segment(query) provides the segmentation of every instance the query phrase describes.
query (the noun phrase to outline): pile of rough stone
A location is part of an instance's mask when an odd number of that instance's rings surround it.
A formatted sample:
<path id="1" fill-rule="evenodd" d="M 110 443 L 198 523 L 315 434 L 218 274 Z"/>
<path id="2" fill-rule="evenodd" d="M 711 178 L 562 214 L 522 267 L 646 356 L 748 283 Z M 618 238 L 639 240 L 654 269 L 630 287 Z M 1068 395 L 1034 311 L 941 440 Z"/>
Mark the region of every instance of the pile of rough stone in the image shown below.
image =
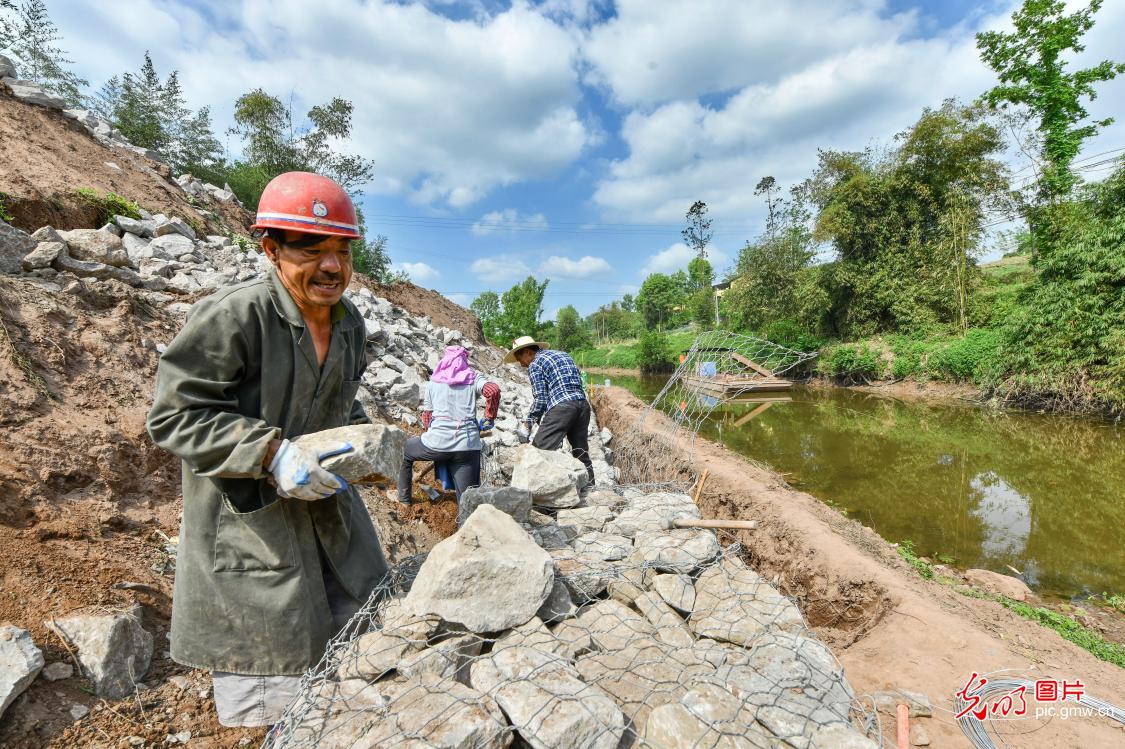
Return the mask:
<path id="1" fill-rule="evenodd" d="M 16 66 L 10 58 L 0 55 L 0 82 L 8 87 L 15 99 L 27 103 L 60 111 L 65 117 L 78 123 L 103 145 L 130 151 L 157 162 L 161 161 L 160 155 L 154 151 L 131 144 L 126 137 L 109 122 L 94 112 L 85 109 L 68 107 L 63 99 L 47 91 L 32 81 L 19 79 Z M 175 182 L 190 196 L 208 195 L 216 201 L 240 203 L 227 184 L 222 188 L 206 183 L 189 175 L 181 175 Z M 117 168 L 112 162 L 106 162 Z"/>
<path id="2" fill-rule="evenodd" d="M 0 273 L 16 274 L 52 292 L 79 293 L 87 283 L 122 282 L 139 289 L 149 302 L 178 315 L 187 315 L 192 300 L 227 286 L 258 278 L 269 262 L 254 248 L 243 250 L 229 237 L 211 235 L 200 238 L 182 218 L 142 212 L 140 220 L 118 215 L 103 228 L 60 231 L 45 226 L 30 235 L 0 220 Z M 365 406 L 380 406 L 394 418 L 412 427 L 419 422 L 418 413 L 427 378 L 448 345 L 461 345 L 472 350 L 474 344 L 460 331 L 434 325 L 428 317 L 412 315 L 362 287 L 347 293 L 365 319 L 369 364 L 359 396 Z M 513 365 L 490 367 L 489 352 L 474 351 L 473 364 L 502 386 L 502 408 L 494 431 L 484 439 L 494 476 L 511 477 L 511 453 L 518 444 L 517 428 L 531 408 L 532 394 L 525 375 Z M 600 482 L 613 474 L 594 422 L 590 430 L 595 439 L 591 450 Z"/>
<path id="3" fill-rule="evenodd" d="M 586 477 L 571 457 L 522 446 L 511 486 L 470 490 L 462 500 L 469 515 L 458 532 L 431 550 L 406 593 L 386 598 L 371 613 L 369 631 L 336 646 L 289 711 L 271 747 L 377 747 L 401 745 L 447 748 L 530 746 L 542 749 L 615 748 L 622 746 L 739 748 L 744 747 L 876 747 L 849 722 L 854 696 L 832 654 L 806 628 L 797 607 L 739 560 L 736 546 L 724 551 L 712 530 L 670 527 L 676 518 L 699 518 L 698 509 L 686 494 L 596 490 L 557 510 L 561 483 L 578 493 Z M 547 470 L 571 477 L 549 487 L 515 488 Z"/>

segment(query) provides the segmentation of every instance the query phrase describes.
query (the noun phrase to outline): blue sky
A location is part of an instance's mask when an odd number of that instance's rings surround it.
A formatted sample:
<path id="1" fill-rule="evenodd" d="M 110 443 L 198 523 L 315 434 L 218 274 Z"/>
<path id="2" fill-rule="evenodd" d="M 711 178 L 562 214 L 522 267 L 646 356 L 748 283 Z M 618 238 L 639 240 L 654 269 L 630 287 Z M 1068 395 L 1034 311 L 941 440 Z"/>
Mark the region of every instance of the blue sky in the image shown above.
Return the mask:
<path id="1" fill-rule="evenodd" d="M 339 95 L 355 103 L 353 138 L 344 147 L 373 159 L 377 174 L 362 198 L 370 232 L 387 235 L 392 259 L 418 282 L 466 304 L 485 288 L 501 291 L 528 274 L 550 278 L 544 316 L 571 302 L 583 313 L 635 289 L 648 271 L 676 271 L 691 257 L 679 239 L 684 213 L 696 198 L 709 203 L 715 231 L 711 258 L 721 271 L 730 265 L 743 243 L 760 232 L 765 207 L 752 188 L 767 173 L 786 187 L 806 177 L 815 165 L 817 148 L 854 149 L 887 143 L 922 112 L 948 97 L 973 98 L 994 82 L 975 53 L 974 32 L 1006 26 L 1015 2 L 875 0 L 680 0 L 545 0 L 541 2 L 334 0 L 47 0 L 75 66 L 96 87 L 111 75 L 137 68 L 147 48 L 161 73 L 178 69 L 191 107 L 211 105 L 217 133 L 229 126 L 233 101 L 257 86 L 293 100 L 297 111 Z M 1125 2 L 1115 2 L 1102 9 L 1083 60 L 1120 56 L 1119 40 L 1125 37 Z M 1103 85 L 1090 113 L 1123 118 L 1125 79 Z M 1090 155 L 1125 146 L 1125 124 L 1117 123 L 1086 148 Z M 1013 169 L 1026 165 L 1012 153 Z"/>

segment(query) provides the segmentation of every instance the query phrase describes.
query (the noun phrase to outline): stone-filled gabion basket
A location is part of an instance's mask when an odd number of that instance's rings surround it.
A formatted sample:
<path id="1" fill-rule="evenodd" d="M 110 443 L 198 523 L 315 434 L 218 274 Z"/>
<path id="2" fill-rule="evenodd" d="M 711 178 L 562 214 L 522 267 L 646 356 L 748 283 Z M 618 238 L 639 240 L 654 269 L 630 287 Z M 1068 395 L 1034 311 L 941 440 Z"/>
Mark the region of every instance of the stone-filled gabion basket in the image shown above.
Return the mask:
<path id="1" fill-rule="evenodd" d="M 267 738 L 265 747 L 423 747 L 499 749 L 512 746 L 615 749 L 619 747 L 876 747 L 852 722 L 861 712 L 837 660 L 806 626 L 797 606 L 741 561 L 742 548 L 708 529 L 667 529 L 669 518 L 699 516 L 689 496 L 628 490 L 588 493 L 580 518 L 560 509 L 556 524 L 543 515 L 524 524 L 488 503 L 477 507 L 458 532 L 429 553 L 399 565 L 329 648 L 320 664 L 305 676 L 302 691 Z M 545 533 L 549 525 L 575 530 Z"/>

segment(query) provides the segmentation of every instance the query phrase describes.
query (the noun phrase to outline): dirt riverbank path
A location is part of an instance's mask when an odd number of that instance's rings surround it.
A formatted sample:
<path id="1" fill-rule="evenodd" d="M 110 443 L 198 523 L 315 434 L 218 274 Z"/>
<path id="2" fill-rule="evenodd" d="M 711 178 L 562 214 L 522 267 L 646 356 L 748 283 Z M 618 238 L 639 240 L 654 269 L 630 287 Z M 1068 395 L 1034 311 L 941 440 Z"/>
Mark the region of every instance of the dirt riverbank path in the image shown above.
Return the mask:
<path id="1" fill-rule="evenodd" d="M 833 648 L 858 696 L 902 689 L 926 694 L 933 705 L 933 717 L 921 719 L 934 747 L 972 747 L 953 718 L 954 697 L 975 672 L 981 675 L 1010 670 L 1009 677 L 1080 679 L 1088 693 L 1117 704 L 1125 700 L 1125 669 L 1102 661 L 1050 630 L 1016 615 L 992 601 L 967 597 L 944 585 L 921 578 L 882 537 L 810 496 L 789 487 L 781 476 L 705 439 L 683 439 L 673 449 L 690 454 L 695 472 L 710 471 L 698 504 L 705 518 L 759 520 L 758 530 L 738 532 L 739 541 L 748 549 L 748 561 L 783 592 L 795 598 L 811 627 Z M 1005 738 L 1012 747 L 1033 749 L 1125 746 L 1125 726 L 1097 716 L 1004 722 Z M 595 401 L 600 423 L 619 436 L 632 433 L 646 405 L 622 387 L 598 388 Z M 662 414 L 650 414 L 641 428 L 652 434 L 667 434 L 669 420 Z M 894 719 L 881 713 L 887 745 L 894 746 Z"/>

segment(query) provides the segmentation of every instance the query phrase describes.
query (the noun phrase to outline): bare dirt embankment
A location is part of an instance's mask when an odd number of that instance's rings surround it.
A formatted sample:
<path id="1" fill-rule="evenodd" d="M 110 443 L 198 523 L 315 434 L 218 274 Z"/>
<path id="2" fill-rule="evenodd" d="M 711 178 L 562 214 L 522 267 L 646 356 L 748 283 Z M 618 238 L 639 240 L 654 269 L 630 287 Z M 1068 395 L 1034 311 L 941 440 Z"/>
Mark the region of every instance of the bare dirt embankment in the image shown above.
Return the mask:
<path id="1" fill-rule="evenodd" d="M 114 281 L 86 285 L 76 295 L 46 291 L 22 279 L 0 276 L 0 527 L 0 621 L 28 629 L 49 663 L 70 661 L 72 657 L 44 623 L 86 605 L 123 608 L 135 601 L 143 605 L 143 623 L 156 642 L 152 666 L 136 699 L 106 702 L 92 696 L 80 675 L 51 683 L 40 677 L 0 718 L 0 746 L 27 749 L 43 747 L 121 747 L 131 735 L 161 746 L 167 735 L 191 730 L 193 747 L 237 748 L 245 738 L 259 744 L 261 731 L 222 729 L 215 719 L 207 674 L 174 664 L 166 654 L 174 569 L 174 539 L 178 535 L 182 504 L 179 461 L 153 445 L 144 428 L 158 360 L 156 345 L 169 342 L 183 322 L 147 302 L 144 294 Z M 421 504 L 404 509 L 373 488 L 362 490 L 389 554 L 396 559 L 426 550 L 455 528 L 455 503 Z M 433 301 L 415 297 L 411 312 L 420 315 L 440 308 Z M 77 706 L 91 711 L 77 723 L 71 712 Z M 446 300 L 441 313 L 457 314 Z"/>
<path id="2" fill-rule="evenodd" d="M 60 230 L 98 226 L 98 210 L 76 194 L 77 188 L 89 188 L 102 195 L 111 191 L 154 213 L 161 212 L 195 222 L 209 233 L 220 233 L 220 224 L 202 212 L 174 182 L 169 167 L 123 149 L 107 147 L 95 140 L 79 125 L 55 110 L 23 103 L 8 95 L 5 87 L 0 85 L 0 195 L 15 226 L 29 232 L 48 224 Z M 249 233 L 249 214 L 233 203 L 209 203 L 206 210 L 218 212 L 227 226 L 244 234 Z"/>
<path id="3" fill-rule="evenodd" d="M 682 433 L 671 448 L 680 464 L 690 460 L 693 473 L 710 472 L 699 502 L 704 518 L 759 520 L 758 530 L 738 532 L 750 564 L 787 594 L 794 597 L 812 628 L 834 649 L 858 695 L 896 689 L 924 692 L 935 706 L 933 718 L 922 718 L 935 747 L 971 747 L 952 717 L 953 698 L 974 671 L 983 674 L 1014 668 L 1010 676 L 1081 679 L 1089 693 L 1120 704 L 1125 693 L 1125 669 L 1100 661 L 1050 630 L 1019 617 L 993 602 L 966 597 L 943 585 L 920 578 L 876 532 L 846 518 L 809 495 L 790 488 L 780 476 L 714 443 Z M 1125 728 L 1102 717 L 1038 722 L 1012 722 L 1003 730 L 1021 735 L 1007 737 L 1011 746 L 1023 748 L 1104 747 L 1125 745 Z M 655 438 L 668 433 L 672 426 L 663 414 L 649 414 L 641 426 L 637 422 L 646 405 L 623 388 L 598 388 L 595 401 L 599 422 L 616 434 Z M 884 715 L 884 728 L 889 745 L 894 745 L 893 721 Z"/>

